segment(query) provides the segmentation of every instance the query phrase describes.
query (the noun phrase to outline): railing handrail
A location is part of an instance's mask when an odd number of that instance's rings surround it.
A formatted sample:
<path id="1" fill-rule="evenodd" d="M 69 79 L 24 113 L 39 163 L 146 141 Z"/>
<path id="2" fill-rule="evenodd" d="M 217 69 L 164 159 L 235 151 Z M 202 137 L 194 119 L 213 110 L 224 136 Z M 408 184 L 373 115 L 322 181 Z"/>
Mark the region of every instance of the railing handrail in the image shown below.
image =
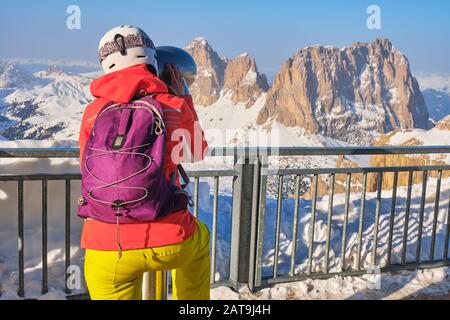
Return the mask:
<path id="1" fill-rule="evenodd" d="M 281 147 L 277 148 L 273 147 L 219 147 L 209 148 L 208 153 L 209 156 L 240 156 L 265 155 L 269 156 L 273 155 L 286 156 L 309 156 L 332 155 L 361 155 L 416 154 L 429 154 L 450 153 L 450 145 L 439 145 L 435 146 L 380 146 L 358 147 Z M 0 158 L 75 158 L 79 157 L 79 148 L 0 148 Z"/>

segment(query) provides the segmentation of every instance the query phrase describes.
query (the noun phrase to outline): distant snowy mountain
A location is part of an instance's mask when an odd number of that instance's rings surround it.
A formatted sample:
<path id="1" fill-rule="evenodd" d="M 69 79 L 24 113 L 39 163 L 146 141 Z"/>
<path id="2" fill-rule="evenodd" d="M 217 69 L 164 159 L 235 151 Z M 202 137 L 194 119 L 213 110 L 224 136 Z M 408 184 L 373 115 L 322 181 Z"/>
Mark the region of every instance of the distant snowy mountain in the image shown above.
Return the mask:
<path id="1" fill-rule="evenodd" d="M 33 81 L 33 76 L 25 71 L 17 65 L 13 63 L 5 61 L 0 60 L 0 89 L 9 88 L 14 88 L 26 85 Z"/>
<path id="2" fill-rule="evenodd" d="M 29 74 L 16 64 L 6 63 L 0 75 L 4 85 L 0 89 L 0 116 L 0 134 L 8 140 L 25 139 L 77 139 L 81 119 L 84 108 L 92 99 L 89 89 L 90 82 L 97 74 L 68 74 L 58 68 L 51 67 L 47 70 Z"/>
<path id="3" fill-rule="evenodd" d="M 7 62 L 10 64 L 13 64 L 19 67 L 24 71 L 30 74 L 37 72 L 46 70 L 48 68 L 53 66 L 57 66 L 62 70 L 67 73 L 86 73 L 100 71 L 101 69 L 98 63 L 96 63 L 89 61 L 65 60 L 46 59 L 24 58 L 1 58 L 0 56 L 0 61 Z"/>
<path id="4" fill-rule="evenodd" d="M 433 89 L 439 91 L 444 91 L 450 94 L 450 76 L 437 75 L 429 74 L 420 74 L 416 77 L 419 83 L 422 90 Z"/>
<path id="5" fill-rule="evenodd" d="M 352 144 L 366 145 L 372 143 L 376 136 L 396 129 L 419 128 L 427 128 L 429 115 L 423 97 L 416 80 L 412 75 L 408 60 L 388 39 L 377 39 L 371 43 L 357 42 L 341 49 L 335 47 L 311 46 L 300 50 L 283 64 L 267 96 L 266 103 L 258 118 L 259 125 L 273 118 L 289 127 L 304 127 L 308 132 L 342 140 Z"/>
<path id="6" fill-rule="evenodd" d="M 50 59 L 26 58 L 0 58 L 1 60 L 5 60 L 18 65 L 48 65 L 46 66 L 57 65 L 63 67 L 71 66 L 74 67 L 76 66 L 81 67 L 92 68 L 99 69 L 99 66 L 97 62 L 77 60 Z"/>
<path id="7" fill-rule="evenodd" d="M 245 53 L 231 59 L 220 56 L 204 38 L 196 38 L 185 47 L 197 61 L 198 75 L 191 89 L 200 119 L 212 146 L 226 145 L 315 146 L 346 145 L 370 145 L 378 136 L 397 129 L 427 128 L 428 116 L 427 105 L 432 119 L 438 121 L 450 113 L 450 99 L 449 80 L 444 77 L 417 77 L 421 87 L 425 89 L 423 96 L 416 79 L 412 76 L 407 58 L 386 39 L 378 39 L 371 43 L 359 42 L 341 49 L 332 47 L 312 46 L 300 50 L 282 66 L 273 84 L 269 86 L 265 75 L 260 73 L 254 59 Z M 15 63 L 0 61 L 0 139 L 77 139 L 80 122 L 85 107 L 92 99 L 89 89 L 90 82 L 102 72 L 82 73 L 67 72 L 68 67 L 95 68 L 90 63 L 62 62 L 58 64 L 50 64 L 57 61 L 43 61 L 16 59 Z M 50 63 L 43 69 L 31 63 Z"/>
<path id="8" fill-rule="evenodd" d="M 450 114 L 450 76 L 434 75 L 420 75 L 416 77 L 419 82 L 421 90 L 422 90 L 427 107 L 430 114 L 430 118 L 434 120 L 434 121 L 438 121 Z"/>
<path id="9" fill-rule="evenodd" d="M 210 106 L 197 108 L 198 115 L 204 129 L 210 141 L 210 145 L 218 147 L 225 146 L 250 146 L 254 147 L 277 146 L 289 147 L 296 146 L 341 146 L 346 145 L 346 143 L 319 135 L 311 134 L 300 128 L 289 128 L 278 122 L 274 121 L 269 122 L 263 125 L 257 125 L 256 120 L 258 114 L 264 106 L 266 95 L 262 94 L 251 107 L 247 107 L 244 102 L 234 103 L 232 100 L 232 92 L 227 92 L 222 94 L 218 100 Z"/>
<path id="10" fill-rule="evenodd" d="M 423 95 L 430 115 L 430 118 L 434 120 L 434 121 L 438 121 L 442 119 L 448 115 L 450 115 L 450 93 L 445 91 L 441 91 L 433 89 L 427 89 L 423 91 Z"/>
<path id="11" fill-rule="evenodd" d="M 255 60 L 246 53 L 240 54 L 232 60 L 228 58 L 221 57 L 211 46 L 205 38 L 196 38 L 186 46 L 186 50 L 193 56 L 198 68 L 198 76 L 191 89 L 199 118 L 212 146 L 318 146 L 341 145 L 345 144 L 332 138 L 308 133 L 302 127 L 289 128 L 276 121 L 269 121 L 261 126 L 255 122 L 266 101 L 266 97 L 269 86 L 265 75 L 259 72 Z"/>
<path id="12" fill-rule="evenodd" d="M 355 145 L 370 145 L 377 136 L 397 129 L 418 128 L 427 128 L 429 116 L 424 99 L 416 80 L 412 75 L 407 57 L 396 49 L 388 39 L 377 39 L 370 43 L 358 42 L 341 49 L 328 46 L 311 46 L 300 50 L 282 66 L 270 89 L 266 77 L 258 73 L 255 62 L 245 54 L 237 57 L 234 61 L 218 56 L 204 37 L 193 41 L 186 48 L 194 57 L 201 70 L 192 91 L 197 104 L 204 106 L 206 110 L 199 108 L 200 114 L 207 114 L 206 125 L 219 125 L 224 116 L 218 114 L 234 112 L 233 119 L 227 126 L 233 129 L 244 117 L 254 132 L 256 127 L 269 132 L 274 128 L 282 130 L 281 144 L 297 143 L 306 137 L 318 137 Z M 243 103 L 256 118 L 248 120 L 248 113 L 239 112 L 239 103 Z M 295 133 L 300 139 L 286 139 L 286 132 Z M 251 85 L 247 85 L 247 79 L 252 79 Z M 245 131 L 246 124 L 240 131 Z"/>

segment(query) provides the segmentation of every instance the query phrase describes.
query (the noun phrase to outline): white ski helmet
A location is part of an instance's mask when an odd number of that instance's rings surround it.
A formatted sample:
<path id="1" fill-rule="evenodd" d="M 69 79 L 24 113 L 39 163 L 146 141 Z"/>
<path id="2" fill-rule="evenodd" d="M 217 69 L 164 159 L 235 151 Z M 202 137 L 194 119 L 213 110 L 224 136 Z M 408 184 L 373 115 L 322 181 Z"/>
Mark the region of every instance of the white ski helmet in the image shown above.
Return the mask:
<path id="1" fill-rule="evenodd" d="M 157 72 L 158 70 L 155 47 L 152 41 L 145 32 L 139 28 L 132 26 L 120 26 L 112 29 L 103 36 L 100 41 L 98 51 L 100 63 L 105 73 L 106 74 L 140 64 L 147 64 L 153 66 Z"/>

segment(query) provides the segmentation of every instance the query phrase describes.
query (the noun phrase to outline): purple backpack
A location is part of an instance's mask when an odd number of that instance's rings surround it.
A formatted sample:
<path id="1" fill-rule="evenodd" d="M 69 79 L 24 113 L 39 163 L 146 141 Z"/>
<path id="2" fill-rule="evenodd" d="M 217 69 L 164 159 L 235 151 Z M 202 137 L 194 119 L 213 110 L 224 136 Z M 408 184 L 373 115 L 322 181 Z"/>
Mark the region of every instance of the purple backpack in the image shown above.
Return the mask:
<path id="1" fill-rule="evenodd" d="M 96 118 L 91 133 L 84 150 L 82 161 L 82 196 L 79 201 L 78 208 L 78 217 L 89 218 L 109 223 L 136 223 L 153 221 L 159 216 L 186 208 L 189 201 L 188 194 L 167 180 L 164 174 L 166 134 L 160 103 L 151 97 L 147 96 L 128 104 L 112 103 L 105 106 Z"/>

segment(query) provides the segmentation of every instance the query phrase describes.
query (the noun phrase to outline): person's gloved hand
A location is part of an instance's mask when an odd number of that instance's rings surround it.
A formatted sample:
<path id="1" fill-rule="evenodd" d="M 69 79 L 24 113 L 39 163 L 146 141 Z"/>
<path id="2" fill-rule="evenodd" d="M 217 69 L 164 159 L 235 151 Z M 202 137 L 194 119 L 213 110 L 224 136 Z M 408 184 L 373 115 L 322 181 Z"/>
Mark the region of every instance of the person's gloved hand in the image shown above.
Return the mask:
<path id="1" fill-rule="evenodd" d="M 167 73 L 169 82 L 168 87 L 170 92 L 175 95 L 180 96 L 184 95 L 185 93 L 185 83 L 178 68 L 175 64 L 167 64 L 165 67 L 165 72 Z"/>

